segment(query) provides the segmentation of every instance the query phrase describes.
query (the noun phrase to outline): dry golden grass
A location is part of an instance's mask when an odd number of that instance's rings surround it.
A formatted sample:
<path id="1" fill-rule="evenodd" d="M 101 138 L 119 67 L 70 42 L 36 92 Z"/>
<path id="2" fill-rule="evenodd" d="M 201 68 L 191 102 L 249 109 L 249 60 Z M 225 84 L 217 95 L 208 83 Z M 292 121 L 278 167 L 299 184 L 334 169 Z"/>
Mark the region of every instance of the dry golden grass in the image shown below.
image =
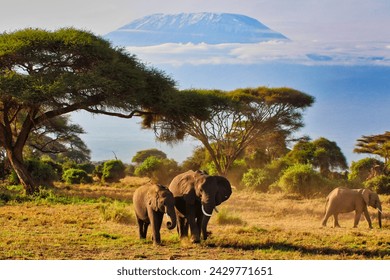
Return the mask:
<path id="1" fill-rule="evenodd" d="M 357 228 L 353 228 L 353 214 L 340 215 L 341 228 L 331 228 L 332 220 L 328 222 L 328 228 L 320 228 L 324 208 L 325 198 L 304 199 L 280 194 L 266 194 L 234 190 L 231 198 L 219 207 L 219 214 L 214 215 L 209 224 L 209 229 L 212 233 L 209 239 L 198 244 L 193 244 L 188 240 L 179 240 L 176 231 L 161 230 L 163 245 L 154 247 L 149 231 L 147 240 L 139 240 L 131 202 L 132 195 L 137 186 L 147 183 L 149 179 L 127 178 L 117 184 L 107 185 L 85 185 L 73 186 L 59 185 L 51 191 L 48 196 L 22 202 L 9 201 L 0 205 L 0 259 L 194 259 L 390 259 L 390 225 L 389 221 L 390 203 L 389 196 L 381 196 L 383 203 L 383 229 L 378 229 L 375 210 L 371 210 L 374 228 L 370 231 L 364 217 Z"/>

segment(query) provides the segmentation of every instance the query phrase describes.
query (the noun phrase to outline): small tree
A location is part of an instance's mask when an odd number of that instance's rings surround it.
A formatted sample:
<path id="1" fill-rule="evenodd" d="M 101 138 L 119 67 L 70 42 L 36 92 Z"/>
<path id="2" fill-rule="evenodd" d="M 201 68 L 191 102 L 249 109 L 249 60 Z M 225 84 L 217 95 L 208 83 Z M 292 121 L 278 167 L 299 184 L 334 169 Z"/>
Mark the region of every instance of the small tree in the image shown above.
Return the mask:
<path id="1" fill-rule="evenodd" d="M 385 172 L 389 171 L 390 167 L 390 131 L 384 132 L 386 133 L 375 135 L 367 136 L 363 136 L 357 140 L 356 148 L 354 150 L 355 153 L 360 153 L 371 154 L 379 156 L 384 159 L 384 170 Z"/>
<path id="2" fill-rule="evenodd" d="M 313 141 L 303 140 L 299 141 L 287 155 L 287 157 L 295 163 L 302 164 L 312 164 L 314 167 L 319 168 L 321 174 L 326 177 L 330 177 L 329 176 L 333 170 L 346 170 L 348 167 L 345 157 L 336 143 L 325 138 L 321 137 Z"/>
<path id="3" fill-rule="evenodd" d="M 167 155 L 163 152 L 157 149 L 148 149 L 146 150 L 138 151 L 134 157 L 132 158 L 132 162 L 139 164 L 140 164 L 146 160 L 147 158 L 152 156 L 158 158 L 162 159 L 166 159 L 167 157 Z"/>
<path id="4" fill-rule="evenodd" d="M 92 182 L 92 178 L 87 174 L 87 172 L 81 169 L 77 169 L 71 168 L 72 169 L 68 169 L 63 173 L 62 178 L 67 184 L 73 184 L 90 183 Z"/>
<path id="5" fill-rule="evenodd" d="M 157 183 L 163 184 L 167 185 L 176 175 L 180 173 L 181 170 L 178 166 L 177 162 L 171 159 L 163 159 L 153 156 L 149 157 L 142 163 L 136 168 L 134 174 L 141 177 L 148 177 Z"/>
<path id="6" fill-rule="evenodd" d="M 105 162 L 104 161 L 102 172 L 102 178 L 101 178 L 103 182 L 109 182 L 107 183 L 117 182 L 121 179 L 125 177 L 125 167 L 121 160 L 110 160 Z"/>

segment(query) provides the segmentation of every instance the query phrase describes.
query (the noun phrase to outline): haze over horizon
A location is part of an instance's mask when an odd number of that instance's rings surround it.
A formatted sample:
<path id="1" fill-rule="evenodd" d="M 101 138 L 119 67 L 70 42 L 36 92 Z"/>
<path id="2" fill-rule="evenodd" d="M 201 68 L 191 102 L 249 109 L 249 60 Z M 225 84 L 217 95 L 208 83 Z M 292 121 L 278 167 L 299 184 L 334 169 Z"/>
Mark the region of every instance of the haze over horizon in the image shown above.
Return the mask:
<path id="1" fill-rule="evenodd" d="M 305 128 L 300 132 L 314 139 L 322 136 L 338 143 L 349 162 L 362 156 L 351 153 L 357 138 L 361 136 L 382 133 L 388 130 L 390 96 L 389 92 L 390 54 L 390 2 L 376 0 L 372 1 L 352 0 L 341 1 L 331 0 L 325 2 L 305 0 L 294 1 L 280 0 L 246 1 L 244 6 L 239 0 L 229 1 L 159 1 L 153 0 L 146 3 L 135 1 L 116 0 L 109 2 L 87 0 L 83 2 L 70 0 L 65 3 L 41 0 L 36 1 L 18 0 L 4 4 L 0 13 L 2 32 L 28 27 L 38 27 L 48 29 L 70 26 L 90 30 L 102 36 L 142 17 L 158 13 L 172 14 L 187 12 L 222 12 L 246 15 L 255 19 L 290 39 L 286 41 L 274 40 L 255 43 L 226 43 L 222 44 L 196 43 L 166 43 L 147 47 L 126 46 L 128 51 L 135 54 L 144 62 L 164 71 L 177 81 L 179 88 L 217 88 L 227 90 L 244 87 L 268 86 L 272 87 L 287 86 L 303 91 L 315 97 L 317 102 L 305 113 Z M 180 162 L 190 155 L 196 143 L 188 141 L 172 148 L 155 142 L 153 132 L 139 130 L 138 120 L 122 120 L 77 113 L 72 116 L 74 122 L 81 124 L 88 133 L 82 137 L 92 151 L 92 160 L 113 159 L 113 151 L 124 161 L 129 162 L 136 151 L 148 148 L 158 148 Z"/>

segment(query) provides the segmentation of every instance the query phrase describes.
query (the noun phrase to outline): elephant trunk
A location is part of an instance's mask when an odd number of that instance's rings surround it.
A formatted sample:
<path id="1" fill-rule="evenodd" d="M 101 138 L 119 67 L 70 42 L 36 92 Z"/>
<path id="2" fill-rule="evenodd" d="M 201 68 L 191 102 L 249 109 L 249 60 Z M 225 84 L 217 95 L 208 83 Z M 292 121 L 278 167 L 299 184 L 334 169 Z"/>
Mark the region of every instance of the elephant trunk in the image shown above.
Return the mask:
<path id="1" fill-rule="evenodd" d="M 203 237 L 204 240 L 206 240 L 208 236 L 207 228 L 208 224 L 209 221 L 212 215 L 213 211 L 215 207 L 215 204 L 207 203 L 209 204 L 204 204 L 202 203 L 201 207 L 203 214 L 201 225 L 201 233 Z"/>
<path id="2" fill-rule="evenodd" d="M 174 209 L 167 209 L 166 213 L 170 220 L 167 221 L 166 225 L 169 230 L 171 230 L 175 228 L 177 223 L 176 214 Z"/>
<path id="3" fill-rule="evenodd" d="M 382 207 L 380 206 L 377 208 L 378 212 L 378 219 L 379 227 L 382 228 Z"/>

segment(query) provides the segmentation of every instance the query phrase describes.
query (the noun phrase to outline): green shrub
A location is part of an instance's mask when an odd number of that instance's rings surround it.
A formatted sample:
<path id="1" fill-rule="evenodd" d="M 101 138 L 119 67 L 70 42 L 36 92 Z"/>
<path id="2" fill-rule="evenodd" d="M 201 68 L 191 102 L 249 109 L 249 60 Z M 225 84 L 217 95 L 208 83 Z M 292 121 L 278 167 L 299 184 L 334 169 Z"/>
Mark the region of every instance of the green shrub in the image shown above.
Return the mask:
<path id="1" fill-rule="evenodd" d="M 121 160 L 111 160 L 107 161 L 103 164 L 102 174 L 101 178 L 103 182 L 113 183 L 111 182 L 119 182 L 119 180 L 125 177 L 125 167 Z"/>
<path id="2" fill-rule="evenodd" d="M 315 194 L 320 193 L 326 193 L 329 189 L 329 182 L 325 179 L 317 172 L 313 169 L 312 165 L 308 164 L 296 164 L 286 169 L 286 170 L 280 178 L 277 184 L 285 193 L 299 194 L 305 197 L 309 197 Z"/>
<path id="3" fill-rule="evenodd" d="M 58 179 L 57 174 L 53 168 L 49 163 L 42 161 L 38 159 L 27 159 L 25 162 L 27 169 L 37 184 L 42 185 L 51 185 L 54 181 Z M 12 184 L 19 184 L 20 182 L 18 177 L 15 171 L 13 169 L 9 177 L 9 183 Z"/>
<path id="4" fill-rule="evenodd" d="M 350 169 L 350 174 L 349 172 L 348 178 L 350 181 L 354 181 L 357 183 L 361 183 L 365 181 L 369 176 L 373 167 L 379 166 L 381 170 L 382 168 L 383 170 L 384 163 L 374 158 L 364 158 L 356 162 L 352 162 Z"/>
<path id="5" fill-rule="evenodd" d="M 378 193 L 379 194 L 390 194 L 390 176 L 380 175 L 368 180 L 363 183 L 364 187 L 368 188 Z"/>
<path id="6" fill-rule="evenodd" d="M 250 169 L 244 174 L 242 180 L 242 184 L 246 187 L 244 188 L 250 189 L 263 191 L 267 191 L 270 180 L 269 172 L 267 170 L 260 168 L 256 168 L 258 169 Z"/>
<path id="7" fill-rule="evenodd" d="M 168 184 L 172 178 L 180 172 L 180 170 L 176 161 L 169 159 L 163 159 L 153 156 L 147 158 L 144 162 L 137 167 L 134 172 L 135 175 L 141 177 L 148 177 L 157 182 L 163 184 Z"/>
<path id="8" fill-rule="evenodd" d="M 90 183 L 92 182 L 92 178 L 87 174 L 87 172 L 81 169 L 77 169 L 71 168 L 72 169 L 68 169 L 64 172 L 62 177 L 63 181 L 67 183 L 68 184 L 73 184 Z"/>

